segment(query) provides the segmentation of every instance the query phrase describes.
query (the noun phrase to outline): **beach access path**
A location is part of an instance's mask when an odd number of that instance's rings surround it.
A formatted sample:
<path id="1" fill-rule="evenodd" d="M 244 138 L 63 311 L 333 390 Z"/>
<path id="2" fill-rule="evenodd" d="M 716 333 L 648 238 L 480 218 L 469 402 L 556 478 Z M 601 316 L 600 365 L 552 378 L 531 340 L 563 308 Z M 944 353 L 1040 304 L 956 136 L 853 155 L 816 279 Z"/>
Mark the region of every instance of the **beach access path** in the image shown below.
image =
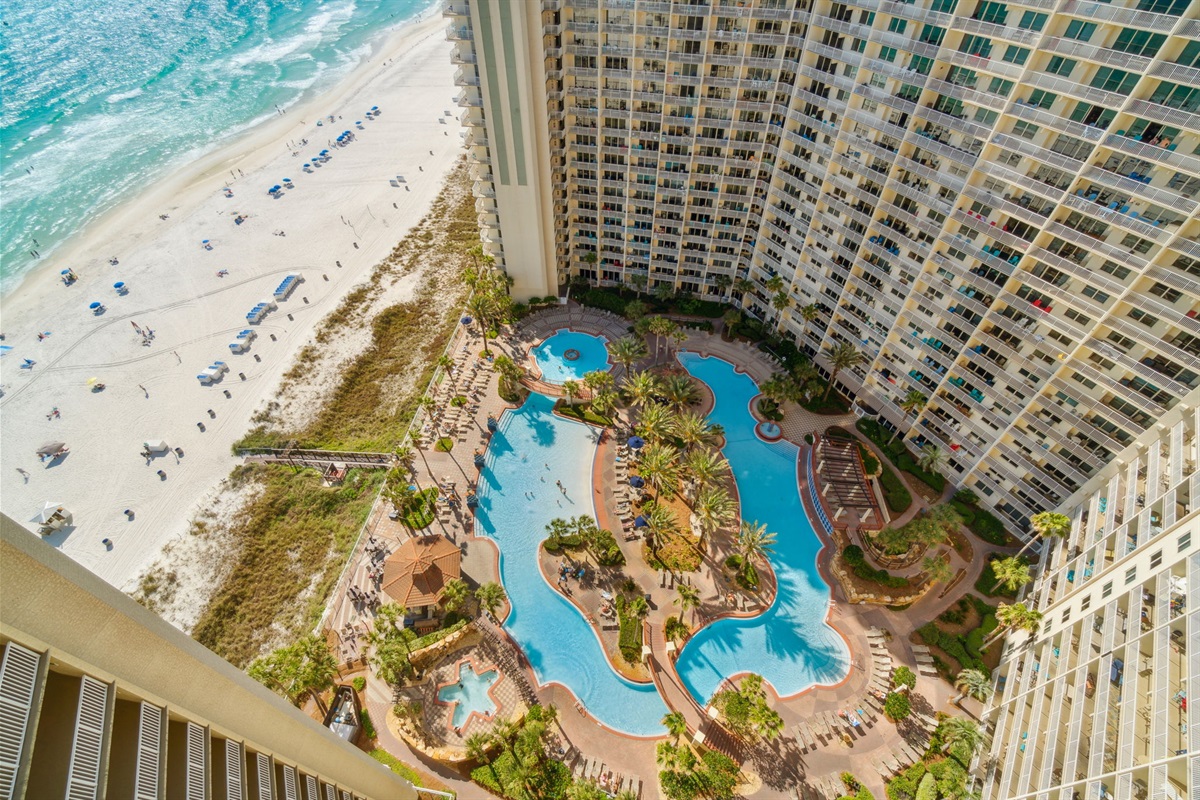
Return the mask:
<path id="1" fill-rule="evenodd" d="M 46 500 L 63 504 L 74 516 L 74 526 L 45 539 L 109 582 L 125 590 L 171 539 L 186 536 L 190 520 L 237 462 L 230 448 L 252 425 L 251 415 L 272 398 L 300 348 L 312 342 L 314 328 L 426 213 L 463 150 L 445 20 L 436 15 L 394 33 L 336 89 L 291 109 L 164 180 L 95 224 L 4 299 L 4 344 L 13 348 L 0 363 L 0 509 L 25 524 Z M 305 281 L 257 326 L 247 325 L 246 312 L 271 295 L 286 275 L 299 273 Z M 51 440 L 64 442 L 71 452 L 53 463 L 40 463 L 34 451 Z M 218 359 L 231 367 L 220 382 L 202 387 L 195 376 Z M 247 326 L 259 333 L 246 354 L 233 355 L 228 345 Z M 149 459 L 141 455 L 144 441 L 163 440 L 173 449 Z M 301 165 L 327 149 L 333 157 L 306 174 Z M 71 287 L 61 283 L 58 272 L 69 267 L 80 277 Z M 275 198 L 267 190 L 287 178 L 294 184 Z M 346 129 L 356 138 L 344 148 L 331 144 Z M 128 295 L 113 291 L 117 280 L 129 285 Z M 88 309 L 93 301 L 107 307 L 102 315 Z M 374 105 L 381 111 L 375 120 L 364 115 Z M 154 335 L 148 343 L 133 325 Z M 107 386 L 93 392 L 90 377 Z"/>

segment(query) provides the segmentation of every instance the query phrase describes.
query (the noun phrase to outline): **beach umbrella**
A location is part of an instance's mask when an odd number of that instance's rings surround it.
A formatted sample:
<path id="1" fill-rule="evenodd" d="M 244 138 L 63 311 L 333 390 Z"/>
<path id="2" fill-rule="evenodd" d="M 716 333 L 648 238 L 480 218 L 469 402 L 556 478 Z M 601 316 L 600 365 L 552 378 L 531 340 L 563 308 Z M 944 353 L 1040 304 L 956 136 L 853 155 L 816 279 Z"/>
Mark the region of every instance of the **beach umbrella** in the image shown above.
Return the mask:
<path id="1" fill-rule="evenodd" d="M 634 524 L 636 528 L 643 528 L 648 527 L 648 523 L 644 516 L 639 515 L 635 520 Z"/>
<path id="2" fill-rule="evenodd" d="M 63 269 L 60 273 L 60 275 L 66 275 L 70 274 L 71 270 L 69 269 Z"/>
<path id="3" fill-rule="evenodd" d="M 13 350 L 12 346 L 4 345 L 0 345 L 0 358 L 7 355 Z"/>
<path id="4" fill-rule="evenodd" d="M 468 325 L 472 323 L 472 317 L 468 316 L 461 317 L 461 324 Z"/>
<path id="5" fill-rule="evenodd" d="M 102 304 L 99 302 L 93 302 L 89 305 L 89 309 L 94 310 L 101 308 Z"/>
<path id="6" fill-rule="evenodd" d="M 62 442 L 47 442 L 40 447 L 36 452 L 37 455 L 44 456 L 54 455 L 62 451 L 67 446 Z"/>
<path id="7" fill-rule="evenodd" d="M 99 379 L 95 377 L 91 377 L 86 380 L 86 384 L 89 386 L 94 385 L 98 380 Z"/>
<path id="8" fill-rule="evenodd" d="M 62 504 L 57 502 L 46 501 L 42 509 L 29 520 L 34 523 L 45 524 L 51 521 L 59 512 L 63 511 Z"/>
<path id="9" fill-rule="evenodd" d="M 633 436 L 629 438 L 628 443 L 629 447 L 633 449 L 639 449 L 644 446 L 645 442 L 641 437 L 637 436 Z"/>
<path id="10" fill-rule="evenodd" d="M 292 179 L 290 178 L 286 178 L 286 176 L 283 180 L 285 184 L 288 183 L 292 183 Z"/>
<path id="11" fill-rule="evenodd" d="M 210 240 L 208 239 L 204 239 L 206 240 L 202 240 L 202 244 L 206 244 L 210 243 Z"/>
<path id="12" fill-rule="evenodd" d="M 323 155 L 327 154 L 330 151 L 327 149 L 325 149 L 320 151 L 320 154 Z"/>
<path id="13" fill-rule="evenodd" d="M 372 106 L 371 109 L 373 111 L 377 111 L 379 108 L 379 106 L 375 105 L 377 106 Z"/>
<path id="14" fill-rule="evenodd" d="M 629 478 L 629 486 L 636 488 L 640 488 L 644 487 L 645 483 L 644 479 L 640 476 L 635 475 Z"/>

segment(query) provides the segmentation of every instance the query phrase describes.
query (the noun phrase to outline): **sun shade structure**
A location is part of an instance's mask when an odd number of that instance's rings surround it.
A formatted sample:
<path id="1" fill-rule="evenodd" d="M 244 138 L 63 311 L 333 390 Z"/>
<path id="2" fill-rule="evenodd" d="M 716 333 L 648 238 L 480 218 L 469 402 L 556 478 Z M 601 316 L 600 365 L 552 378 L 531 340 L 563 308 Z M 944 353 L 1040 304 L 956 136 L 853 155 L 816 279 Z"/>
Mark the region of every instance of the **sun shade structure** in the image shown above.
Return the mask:
<path id="1" fill-rule="evenodd" d="M 447 582 L 460 577 L 461 554 L 458 547 L 440 535 L 436 536 L 408 539 L 385 560 L 381 588 L 388 596 L 409 609 L 413 609 L 435 605 L 440 599 Z"/>

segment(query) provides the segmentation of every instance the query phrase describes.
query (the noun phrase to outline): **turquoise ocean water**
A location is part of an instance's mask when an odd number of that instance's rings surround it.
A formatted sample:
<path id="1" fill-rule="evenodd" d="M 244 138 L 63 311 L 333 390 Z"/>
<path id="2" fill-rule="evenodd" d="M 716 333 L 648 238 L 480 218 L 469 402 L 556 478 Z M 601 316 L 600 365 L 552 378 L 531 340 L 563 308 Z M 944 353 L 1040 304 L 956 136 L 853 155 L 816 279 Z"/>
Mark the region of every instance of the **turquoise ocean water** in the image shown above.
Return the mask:
<path id="1" fill-rule="evenodd" d="M 51 261 L 56 247 L 94 218 L 146 186 L 299 101 L 331 86 L 368 56 L 383 34 L 431 9 L 436 0 L 96 0 L 52 3 L 41 0 L 8 0 L 0 14 L 0 291 L 8 291 L 36 262 L 30 249 Z"/>

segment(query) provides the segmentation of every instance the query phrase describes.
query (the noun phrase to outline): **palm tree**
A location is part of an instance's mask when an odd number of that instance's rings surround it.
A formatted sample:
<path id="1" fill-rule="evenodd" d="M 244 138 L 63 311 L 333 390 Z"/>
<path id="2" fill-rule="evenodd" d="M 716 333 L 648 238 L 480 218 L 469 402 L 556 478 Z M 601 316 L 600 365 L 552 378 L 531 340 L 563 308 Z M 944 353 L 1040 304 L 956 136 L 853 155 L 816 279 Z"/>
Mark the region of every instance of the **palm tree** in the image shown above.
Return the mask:
<path id="1" fill-rule="evenodd" d="M 626 378 L 622 384 L 622 388 L 631 406 L 636 407 L 644 407 L 653 401 L 662 391 L 661 382 L 657 376 L 649 372 L 640 372 Z"/>
<path id="2" fill-rule="evenodd" d="M 648 615 L 650 610 L 648 602 L 644 596 L 639 594 L 630 599 L 627 605 L 627 609 L 628 613 L 639 619 L 644 619 Z"/>
<path id="3" fill-rule="evenodd" d="M 485 766 L 489 764 L 490 760 L 488 752 L 492 744 L 491 737 L 486 733 L 480 732 L 476 732 L 467 737 L 464 743 L 466 748 L 466 753 L 469 758 L 477 763 Z"/>
<path id="4" fill-rule="evenodd" d="M 680 739 L 687 735 L 687 724 L 686 719 L 682 712 L 675 711 L 667 714 L 662 718 L 661 722 L 667 730 L 669 735 L 673 737 L 677 746 Z"/>
<path id="5" fill-rule="evenodd" d="M 689 451 L 697 445 L 706 444 L 710 441 L 714 434 L 713 427 L 704 416 L 694 412 L 682 412 L 676 417 L 673 431 L 676 437 L 683 443 L 685 450 Z"/>
<path id="6" fill-rule="evenodd" d="M 742 321 L 742 315 L 739 310 L 732 308 L 722 314 L 722 319 L 724 327 L 723 332 L 730 334 L 726 339 L 731 338 L 732 332 Z"/>
<path id="7" fill-rule="evenodd" d="M 672 602 L 676 605 L 680 606 L 681 613 L 692 612 L 691 616 L 694 624 L 695 609 L 700 605 L 700 594 L 698 589 L 694 586 L 684 583 L 679 583 L 676 588 L 678 597 Z"/>
<path id="8" fill-rule="evenodd" d="M 831 367 L 831 373 L 824 397 L 826 400 L 832 389 L 841 370 L 852 368 L 866 361 L 866 356 L 849 342 L 842 341 L 827 350 L 826 355 Z"/>
<path id="9" fill-rule="evenodd" d="M 958 747 L 967 752 L 964 767 L 968 764 L 982 743 L 983 735 L 978 725 L 972 720 L 962 717 L 955 716 L 944 720 L 941 725 L 942 735 L 944 741 L 943 752 L 948 753 L 954 748 Z"/>
<path id="10" fill-rule="evenodd" d="M 684 471 L 697 485 L 700 491 L 711 484 L 728 470 L 728 462 L 718 451 L 708 448 L 696 448 L 685 455 L 683 467 Z"/>
<path id="11" fill-rule="evenodd" d="M 594 394 L 600 391 L 611 389 L 615 382 L 613 376 L 607 370 L 596 370 L 586 373 L 583 377 L 583 384 Z"/>
<path id="12" fill-rule="evenodd" d="M 470 588 L 463 579 L 453 578 L 444 583 L 441 599 L 441 603 L 447 612 L 452 612 L 462 608 L 472 595 Z"/>
<path id="13" fill-rule="evenodd" d="M 1022 556 L 1037 539 L 1048 537 L 1062 538 L 1068 536 L 1071 531 L 1071 519 L 1065 515 L 1053 512 L 1043 512 L 1033 515 L 1030 519 L 1030 523 L 1035 533 L 1035 537 L 1025 544 L 1016 556 Z"/>
<path id="14" fill-rule="evenodd" d="M 724 274 L 719 274 L 714 277 L 714 285 L 718 288 L 723 300 L 728 300 L 728 291 L 733 283 L 733 279 L 731 276 Z"/>
<path id="15" fill-rule="evenodd" d="M 505 394 L 509 394 L 524 375 L 524 370 L 507 355 L 501 354 L 496 356 L 492 364 L 494 371 L 498 373 L 501 391 Z"/>
<path id="16" fill-rule="evenodd" d="M 475 592 L 475 597 L 481 609 L 490 617 L 494 618 L 496 610 L 504 603 L 507 598 L 505 591 L 500 583 L 492 582 L 485 582 Z"/>
<path id="17" fill-rule="evenodd" d="M 660 543 L 667 537 L 676 535 L 679 531 L 679 526 L 674 514 L 669 507 L 656 503 L 650 503 L 643 507 L 642 514 L 647 524 L 647 542 L 653 549 L 657 549 Z"/>
<path id="18" fill-rule="evenodd" d="M 693 510 L 700 522 L 701 536 L 698 546 L 703 550 L 705 539 L 724 524 L 730 523 L 736 519 L 737 504 L 730 495 L 723 487 L 715 486 L 702 489 L 697 497 Z"/>
<path id="19" fill-rule="evenodd" d="M 671 496 L 674 492 L 678 477 L 679 470 L 678 466 L 679 452 L 671 445 L 654 442 L 644 448 L 639 464 L 639 473 L 645 480 L 653 486 L 659 495 Z"/>
<path id="20" fill-rule="evenodd" d="M 612 413 L 617 409 L 618 396 L 615 391 L 607 390 L 602 390 L 595 394 L 590 403 L 591 410 L 600 417 L 610 419 Z"/>
<path id="21" fill-rule="evenodd" d="M 1005 586 L 1010 593 L 1014 593 L 1032 580 L 1028 563 L 1022 558 L 1013 556 L 1008 558 L 998 559 L 991 563 L 991 567 L 996 580 L 993 591 L 1001 585 Z"/>
<path id="22" fill-rule="evenodd" d="M 1008 604 L 1000 603 L 995 613 L 998 624 L 997 629 L 980 648 L 981 654 L 1008 630 L 1019 630 L 1031 633 L 1036 631 L 1043 616 L 1041 612 L 1027 607 L 1022 603 Z"/>
<path id="23" fill-rule="evenodd" d="M 954 571 L 950 563 L 949 558 L 943 555 L 924 558 L 922 564 L 922 570 L 925 574 L 927 579 L 930 583 L 945 583 L 952 579 L 954 575 Z"/>
<path id="24" fill-rule="evenodd" d="M 648 332 L 656 337 L 655 346 L 655 363 L 658 363 L 658 355 L 659 347 L 663 345 L 666 338 L 671 336 L 677 327 L 673 321 L 664 317 L 654 317 L 649 319 L 647 326 Z"/>
<path id="25" fill-rule="evenodd" d="M 609 346 L 609 352 L 615 361 L 623 367 L 625 373 L 629 375 L 634 364 L 648 357 L 648 350 L 644 340 L 640 337 L 631 335 L 622 337 L 613 342 Z"/>
<path id="26" fill-rule="evenodd" d="M 743 295 L 748 292 L 753 291 L 754 285 L 751 281 L 744 277 L 739 277 L 734 280 L 732 287 L 734 293 L 741 295 Z"/>
<path id="27" fill-rule="evenodd" d="M 477 289 L 471 296 L 467 303 L 467 310 L 475 319 L 479 326 L 483 342 L 483 352 L 485 356 L 491 355 L 488 346 L 488 334 L 491 327 L 491 323 L 498 313 L 498 306 L 492 292 Z"/>
<path id="28" fill-rule="evenodd" d="M 988 676 L 981 670 L 968 668 L 960 671 L 955 679 L 954 686 L 961 693 L 951 701 L 956 705 L 969 696 L 975 699 L 986 703 L 992 694 L 993 690 L 992 684 Z"/>
<path id="29" fill-rule="evenodd" d="M 675 424 L 675 415 L 665 406 L 654 402 L 644 407 L 640 413 L 637 428 L 642 435 L 653 443 L 661 442 L 669 438 L 673 431 Z"/>
<path id="30" fill-rule="evenodd" d="M 798 393 L 802 394 L 810 382 L 820 377 L 820 373 L 814 364 L 808 360 L 804 360 L 797 363 L 791 370 L 791 376 L 798 388 Z"/>
<path id="31" fill-rule="evenodd" d="M 906 414 L 913 413 L 919 414 L 922 409 L 926 406 L 928 398 L 925 394 L 917 390 L 910 390 L 901 400 L 898 405 Z M 898 426 L 888 441 L 889 445 L 895 439 L 899 432 Z"/>
<path id="32" fill-rule="evenodd" d="M 771 300 L 771 305 L 776 312 L 776 319 L 778 320 L 782 314 L 791 304 L 791 298 L 785 290 L 781 290 L 772 295 Z"/>
<path id="33" fill-rule="evenodd" d="M 625 318 L 636 323 L 643 319 L 649 310 L 647 304 L 636 299 L 626 304 L 623 314 Z M 640 297 L 641 289 L 645 288 L 645 276 L 634 276 L 635 285 L 640 279 L 641 288 L 637 291 Z"/>
<path id="34" fill-rule="evenodd" d="M 567 406 L 573 405 L 574 399 L 579 396 L 582 388 L 581 384 L 577 381 L 573 380 L 569 380 L 560 385 L 564 395 Z"/>
<path id="35" fill-rule="evenodd" d="M 762 282 L 764 286 L 769 292 L 775 293 L 783 290 L 785 283 L 783 278 L 778 275 L 773 275 Z"/>
<path id="36" fill-rule="evenodd" d="M 666 376 L 662 386 L 663 396 L 677 412 L 696 401 L 697 391 L 690 377 L 685 374 L 673 374 Z"/>
<path id="37" fill-rule="evenodd" d="M 938 473 L 944 465 L 947 457 L 945 451 L 938 447 L 930 444 L 923 447 L 917 460 L 920 468 L 930 473 Z"/>
<path id="38" fill-rule="evenodd" d="M 820 314 L 819 307 L 813 303 L 799 307 L 798 312 L 803 321 L 801 336 L 802 340 L 806 337 L 809 324 L 819 318 Z"/>
<path id="39" fill-rule="evenodd" d="M 764 703 L 760 702 L 751 708 L 749 718 L 755 732 L 766 741 L 771 741 L 779 737 L 784 730 L 784 723 L 778 712 L 770 708 Z"/>
<path id="40" fill-rule="evenodd" d="M 756 521 L 752 522 L 743 521 L 737 539 L 737 550 L 745 562 L 749 563 L 760 558 L 765 559 L 767 555 L 773 552 L 773 546 L 776 542 L 777 538 L 776 534 L 767 531 L 767 526 Z"/>

